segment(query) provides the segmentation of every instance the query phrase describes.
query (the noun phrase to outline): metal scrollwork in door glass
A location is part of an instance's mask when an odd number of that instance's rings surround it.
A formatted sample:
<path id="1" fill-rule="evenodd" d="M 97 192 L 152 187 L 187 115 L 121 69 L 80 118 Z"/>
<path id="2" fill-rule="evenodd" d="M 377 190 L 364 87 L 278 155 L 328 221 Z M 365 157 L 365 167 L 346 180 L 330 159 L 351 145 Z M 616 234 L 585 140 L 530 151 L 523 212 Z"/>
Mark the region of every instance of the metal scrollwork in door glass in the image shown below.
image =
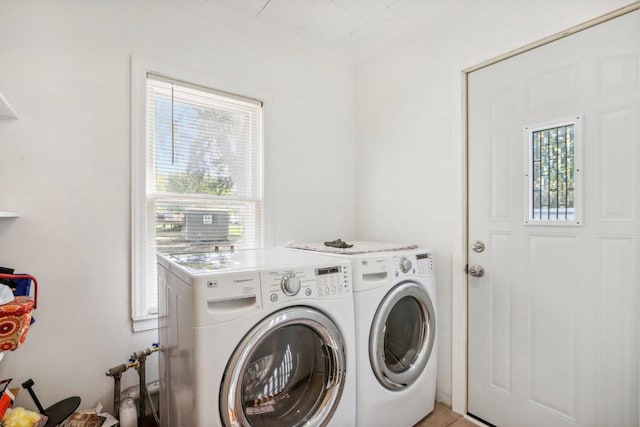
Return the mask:
<path id="1" fill-rule="evenodd" d="M 576 135 L 574 122 L 560 125 L 535 129 L 528 131 L 530 152 L 529 177 L 529 220 L 534 222 L 547 221 L 576 221 L 576 205 L 575 201 L 576 189 Z"/>

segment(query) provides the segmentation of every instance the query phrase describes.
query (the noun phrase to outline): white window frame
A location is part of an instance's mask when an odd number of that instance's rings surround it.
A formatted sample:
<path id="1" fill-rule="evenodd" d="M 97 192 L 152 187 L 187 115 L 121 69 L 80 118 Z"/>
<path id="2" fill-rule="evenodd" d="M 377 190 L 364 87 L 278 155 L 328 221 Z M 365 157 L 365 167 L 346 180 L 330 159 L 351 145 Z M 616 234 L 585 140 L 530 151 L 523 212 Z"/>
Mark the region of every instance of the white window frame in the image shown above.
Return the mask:
<path id="1" fill-rule="evenodd" d="M 131 109 L 132 115 L 131 136 L 131 284 L 132 328 L 134 332 L 154 329 L 158 327 L 157 315 L 151 312 L 151 308 L 146 298 L 146 289 L 147 277 L 145 265 L 149 248 L 147 244 L 148 223 L 147 218 L 146 162 L 147 156 L 146 149 L 146 90 L 148 73 L 179 81 L 183 81 L 191 84 L 210 88 L 251 98 L 258 98 L 264 101 L 269 97 L 264 92 L 249 86 L 228 80 L 224 80 L 190 69 L 173 65 L 157 60 L 137 55 L 131 55 Z M 259 228 L 263 232 L 259 239 L 264 243 L 265 215 L 263 195 L 262 201 L 263 205 L 262 224 Z M 260 167 L 260 182 L 264 183 L 264 168 Z M 261 146 L 260 158 L 264 158 Z M 260 193 L 264 194 L 262 187 Z"/>

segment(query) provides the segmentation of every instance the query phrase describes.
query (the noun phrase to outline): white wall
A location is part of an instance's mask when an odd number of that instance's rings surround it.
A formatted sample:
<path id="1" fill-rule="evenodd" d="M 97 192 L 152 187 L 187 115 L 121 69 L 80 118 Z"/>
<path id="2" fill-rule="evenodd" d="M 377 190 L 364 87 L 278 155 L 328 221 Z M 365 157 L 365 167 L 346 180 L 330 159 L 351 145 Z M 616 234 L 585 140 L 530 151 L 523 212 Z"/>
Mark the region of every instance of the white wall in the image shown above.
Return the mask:
<path id="1" fill-rule="evenodd" d="M 561 2 L 546 0 L 535 2 L 487 3 L 483 14 L 470 15 L 462 13 L 425 24 L 424 28 L 407 35 L 395 45 L 360 64 L 356 72 L 357 149 L 360 154 L 357 191 L 358 239 L 414 242 L 434 249 L 438 284 L 438 299 L 439 363 L 437 399 L 451 403 L 451 329 L 452 287 L 465 285 L 452 279 L 463 267 L 459 253 L 462 235 L 461 211 L 462 195 L 462 101 L 461 70 L 488 59 L 573 26 L 625 5 L 628 1 L 573 0 Z"/>
<path id="2" fill-rule="evenodd" d="M 256 88 L 270 98 L 265 107 L 266 147 L 265 170 L 269 244 L 281 244 L 291 239 L 353 238 L 355 226 L 354 115 L 354 69 L 339 62 L 329 62 L 293 48 L 280 35 L 221 14 L 218 19 L 206 18 L 166 1 L 10 1 L 0 3 L 0 90 L 10 101 L 20 117 L 17 121 L 0 121 L 0 210 L 18 210 L 20 219 L 0 221 L 0 264 L 36 275 L 40 282 L 39 308 L 35 313 L 36 320 L 23 347 L 8 355 L 0 366 L 0 378 L 14 378 L 13 387 L 30 377 L 35 380 L 37 393 L 45 406 L 71 395 L 81 395 L 84 409 L 99 402 L 111 407 L 112 381 L 103 374 L 108 368 L 124 362 L 131 353 L 155 342 L 155 332 L 130 333 L 130 57 L 135 53 L 216 76 L 220 80 Z M 19 394 L 17 405 L 34 407 L 25 391 Z M 136 382 L 136 375 L 129 373 L 127 383 Z"/>

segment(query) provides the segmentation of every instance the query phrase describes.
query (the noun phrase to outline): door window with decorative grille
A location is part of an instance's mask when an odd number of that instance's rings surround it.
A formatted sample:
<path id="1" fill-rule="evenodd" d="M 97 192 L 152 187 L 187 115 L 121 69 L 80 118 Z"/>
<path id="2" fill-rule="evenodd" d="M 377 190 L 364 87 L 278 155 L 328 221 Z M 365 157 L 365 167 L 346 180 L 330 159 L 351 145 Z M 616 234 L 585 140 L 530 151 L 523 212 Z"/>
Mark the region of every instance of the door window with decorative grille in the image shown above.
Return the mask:
<path id="1" fill-rule="evenodd" d="M 580 219 L 581 185 L 579 159 L 580 161 L 581 116 L 576 116 L 569 120 L 565 120 L 534 126 L 525 126 L 525 134 L 528 145 L 526 160 L 527 164 L 526 185 L 528 196 L 527 216 L 524 224 L 559 225 L 580 225 Z"/>

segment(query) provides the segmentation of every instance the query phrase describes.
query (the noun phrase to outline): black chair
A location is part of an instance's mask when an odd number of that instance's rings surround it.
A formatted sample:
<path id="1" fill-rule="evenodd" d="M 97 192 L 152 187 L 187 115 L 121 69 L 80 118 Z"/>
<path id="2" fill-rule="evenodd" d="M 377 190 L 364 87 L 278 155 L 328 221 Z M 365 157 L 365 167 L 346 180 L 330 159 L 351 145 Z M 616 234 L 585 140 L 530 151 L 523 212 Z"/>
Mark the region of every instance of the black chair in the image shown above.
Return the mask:
<path id="1" fill-rule="evenodd" d="M 81 398 L 77 396 L 73 396 L 62 400 L 44 409 L 42 406 L 33 389 L 34 381 L 31 379 L 27 379 L 21 386 L 28 391 L 41 414 L 47 417 L 47 421 L 44 427 L 55 427 L 61 423 L 72 414 L 80 406 Z"/>

